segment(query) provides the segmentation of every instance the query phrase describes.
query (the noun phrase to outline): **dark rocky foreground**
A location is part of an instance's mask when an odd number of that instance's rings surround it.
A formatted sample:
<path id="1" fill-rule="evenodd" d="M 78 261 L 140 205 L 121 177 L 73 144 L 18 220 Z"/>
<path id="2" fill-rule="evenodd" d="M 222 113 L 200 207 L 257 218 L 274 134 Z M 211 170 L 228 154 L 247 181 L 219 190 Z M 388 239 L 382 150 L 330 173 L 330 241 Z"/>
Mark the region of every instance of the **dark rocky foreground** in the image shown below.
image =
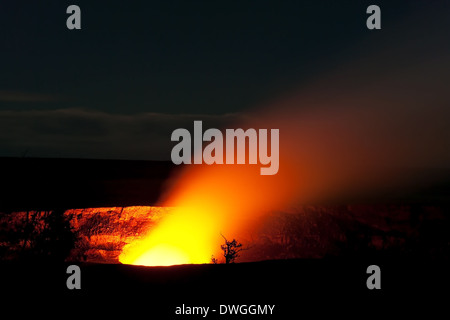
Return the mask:
<path id="1" fill-rule="evenodd" d="M 445 309 L 448 301 L 449 261 L 400 260 L 379 258 L 370 260 L 360 259 L 279 260 L 229 265 L 188 265 L 168 267 L 143 267 L 120 265 L 81 264 L 81 290 L 70 290 L 66 288 L 66 265 L 2 264 L 0 277 L 3 308 L 9 308 L 12 302 L 21 304 L 22 308 L 14 310 L 24 318 L 28 316 L 72 316 L 131 319 L 135 317 L 150 319 L 201 319 L 201 315 L 180 316 L 175 314 L 175 308 L 183 304 L 191 306 L 206 306 L 218 310 L 220 304 L 265 304 L 276 305 L 273 316 L 263 315 L 223 315 L 212 313 L 206 318 L 227 319 L 301 319 L 313 316 L 321 319 L 329 316 L 350 318 L 395 317 L 403 318 L 414 315 L 420 310 L 427 312 L 428 318 L 433 318 Z M 371 263 L 381 267 L 381 290 L 369 290 L 366 286 L 366 269 Z"/>
<path id="2" fill-rule="evenodd" d="M 1 307 L 20 318 L 57 317 L 168 319 L 198 319 L 202 316 L 175 316 L 175 307 L 183 305 L 217 307 L 221 304 L 276 304 L 274 316 L 241 316 L 245 319 L 300 319 L 336 317 L 365 318 L 408 317 L 416 314 L 418 310 L 426 311 L 430 320 L 445 308 L 449 295 L 449 183 L 430 185 L 399 196 L 375 199 L 374 204 L 358 206 L 344 200 L 338 205 L 318 205 L 301 208 L 297 213 L 275 213 L 259 225 L 255 245 L 242 260 L 284 259 L 231 265 L 193 265 L 166 267 L 142 267 L 113 264 L 86 263 L 81 259 L 67 263 L 49 262 L 67 257 L 71 245 L 89 244 L 81 254 L 91 258 L 86 261 L 107 262 L 116 261 L 122 239 L 114 240 L 118 230 L 127 238 L 138 233 L 153 220 L 139 219 L 126 206 L 154 206 L 174 168 L 170 163 L 158 162 L 51 159 L 0 159 L 4 173 L 0 193 L 0 247 L 1 251 L 0 274 Z M 69 263 L 81 265 L 81 290 L 68 290 L 66 286 L 66 270 Z M 381 290 L 368 290 L 366 286 L 366 268 L 374 263 L 382 269 Z M 69 210 L 73 227 L 79 227 L 78 238 L 65 243 L 71 222 L 62 219 Z M 234 319 L 238 316 L 211 314 L 207 318 Z M 74 212 L 71 208 L 86 208 Z M 47 259 L 39 259 L 46 253 Z M 115 207 L 103 209 L 97 207 Z"/>
<path id="3" fill-rule="evenodd" d="M 279 259 L 285 259 L 339 257 L 374 257 L 383 256 L 430 259 L 450 259 L 449 206 L 422 206 L 354 205 L 352 206 L 308 206 L 300 207 L 290 212 L 271 212 L 248 227 L 248 232 L 238 236 L 238 241 L 244 243 L 248 250 L 242 251 L 238 261 L 245 262 Z M 99 263 L 119 263 L 119 256 L 125 245 L 143 237 L 155 228 L 160 220 L 171 213 L 171 207 L 137 207 L 122 207 L 71 209 L 64 211 L 44 211 L 0 212 L 0 260 L 21 261 L 35 261 L 43 258 L 63 261 Z M 220 263 L 224 259 L 216 255 Z"/>

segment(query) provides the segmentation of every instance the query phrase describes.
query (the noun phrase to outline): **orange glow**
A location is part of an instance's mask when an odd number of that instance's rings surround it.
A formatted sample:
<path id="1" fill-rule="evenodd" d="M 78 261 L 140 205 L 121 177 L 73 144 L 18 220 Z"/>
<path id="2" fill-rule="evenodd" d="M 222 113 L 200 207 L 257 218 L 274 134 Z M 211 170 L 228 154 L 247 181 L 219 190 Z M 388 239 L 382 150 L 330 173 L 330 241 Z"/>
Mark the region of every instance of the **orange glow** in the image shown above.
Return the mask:
<path id="1" fill-rule="evenodd" d="M 211 216 L 201 211 L 201 207 L 196 209 L 179 207 L 174 209 L 174 212 L 166 217 L 162 222 L 143 239 L 131 243 L 124 248 L 119 258 L 120 262 L 127 264 L 144 265 L 148 266 L 199 263 L 207 262 L 211 256 L 212 247 L 211 238 L 213 230 L 215 230 L 213 221 Z"/>
<path id="2" fill-rule="evenodd" d="M 285 204 L 286 200 L 292 197 L 289 190 L 294 190 L 292 181 L 287 178 L 286 174 L 279 173 L 274 176 L 260 176 L 259 171 L 259 166 L 241 165 L 214 165 L 210 166 L 194 166 L 189 168 L 177 179 L 175 187 L 170 190 L 169 196 L 162 205 L 175 207 L 175 209 L 144 237 L 125 246 L 119 258 L 120 262 L 127 264 L 154 266 L 182 264 L 190 264 L 209 263 L 212 255 L 220 256 L 220 245 L 223 241 L 221 233 L 230 238 L 235 237 L 242 241 L 244 228 L 263 214 L 276 207 Z"/>

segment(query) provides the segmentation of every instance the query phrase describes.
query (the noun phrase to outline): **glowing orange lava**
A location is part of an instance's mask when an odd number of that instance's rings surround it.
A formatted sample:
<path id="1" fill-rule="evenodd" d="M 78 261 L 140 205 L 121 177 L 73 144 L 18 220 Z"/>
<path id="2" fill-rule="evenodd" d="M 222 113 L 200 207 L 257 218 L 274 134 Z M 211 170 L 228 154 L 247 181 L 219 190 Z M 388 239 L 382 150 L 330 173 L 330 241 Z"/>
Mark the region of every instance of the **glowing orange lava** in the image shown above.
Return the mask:
<path id="1" fill-rule="evenodd" d="M 287 199 L 292 197 L 289 190 L 295 190 L 291 187 L 293 183 L 287 176 L 280 173 L 275 176 L 260 176 L 258 166 L 242 165 L 214 165 L 191 167 L 180 177 L 163 205 L 175 207 L 174 211 L 165 218 L 143 238 L 125 246 L 119 258 L 120 262 L 127 264 L 154 266 L 182 264 L 191 264 L 210 263 L 212 255 L 220 255 L 220 245 L 223 241 L 221 233 L 230 238 L 235 237 L 242 240 L 243 227 L 248 225 L 263 214 L 279 205 L 284 204 Z"/>
<path id="2" fill-rule="evenodd" d="M 158 265 L 163 266 L 179 264 L 200 263 L 204 263 L 210 260 L 213 249 L 211 241 L 215 229 L 215 224 L 211 215 L 201 211 L 201 207 L 196 209 L 179 207 L 175 209 L 173 213 L 168 216 L 153 230 L 143 239 L 132 243 L 126 246 L 123 250 L 119 258 L 120 262 L 127 264 L 154 266 Z"/>

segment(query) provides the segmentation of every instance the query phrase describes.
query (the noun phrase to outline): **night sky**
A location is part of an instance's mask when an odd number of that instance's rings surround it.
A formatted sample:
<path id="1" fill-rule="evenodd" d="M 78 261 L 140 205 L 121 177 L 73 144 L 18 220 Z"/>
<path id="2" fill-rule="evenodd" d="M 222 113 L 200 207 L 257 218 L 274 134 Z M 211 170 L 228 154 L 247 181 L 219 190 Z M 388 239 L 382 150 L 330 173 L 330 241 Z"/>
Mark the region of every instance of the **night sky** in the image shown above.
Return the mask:
<path id="1" fill-rule="evenodd" d="M 396 42 L 389 36 L 402 22 L 430 9 L 424 1 L 154 1 L 56 1 L 3 1 L 0 5 L 0 156 L 142 159 L 168 159 L 170 152 L 170 132 L 175 128 L 200 118 L 218 126 L 225 120 L 232 120 L 249 108 L 253 109 L 297 89 L 373 49 L 364 45 L 375 38 L 380 42 L 385 36 L 384 50 Z M 366 7 L 377 3 L 382 9 L 382 31 L 369 31 L 366 27 Z M 66 29 L 66 9 L 71 3 L 81 7 L 82 30 Z M 448 35 L 448 21 L 440 22 L 430 18 L 433 29 Z M 437 11 L 450 10 L 450 5 L 441 3 L 432 9 Z M 404 34 L 412 40 L 416 35 Z"/>

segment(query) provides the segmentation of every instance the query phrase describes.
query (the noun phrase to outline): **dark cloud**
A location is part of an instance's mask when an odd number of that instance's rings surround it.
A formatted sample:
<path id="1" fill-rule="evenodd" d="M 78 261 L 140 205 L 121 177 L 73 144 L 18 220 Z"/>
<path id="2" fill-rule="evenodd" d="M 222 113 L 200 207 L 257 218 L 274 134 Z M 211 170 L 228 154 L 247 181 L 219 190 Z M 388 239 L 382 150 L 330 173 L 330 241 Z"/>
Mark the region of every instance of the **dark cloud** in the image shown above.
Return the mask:
<path id="1" fill-rule="evenodd" d="M 17 91 L 8 91 L 2 90 L 0 93 L 0 102 L 16 102 L 23 103 L 50 102 L 54 102 L 59 100 L 57 96 L 49 94 L 37 93 Z"/>
<path id="2" fill-rule="evenodd" d="M 192 131 L 194 120 L 203 120 L 205 127 L 220 128 L 231 122 L 235 122 L 243 118 L 243 114 L 207 115 L 196 115 L 188 114 L 174 115 L 154 113 L 146 113 L 131 115 L 113 114 L 89 110 L 77 109 L 61 109 L 57 110 L 0 111 L 0 156 L 19 156 L 27 151 L 27 156 L 36 157 L 59 157 L 92 158 L 170 160 L 170 151 L 174 143 L 170 141 L 171 132 L 178 128 L 186 128 Z"/>

